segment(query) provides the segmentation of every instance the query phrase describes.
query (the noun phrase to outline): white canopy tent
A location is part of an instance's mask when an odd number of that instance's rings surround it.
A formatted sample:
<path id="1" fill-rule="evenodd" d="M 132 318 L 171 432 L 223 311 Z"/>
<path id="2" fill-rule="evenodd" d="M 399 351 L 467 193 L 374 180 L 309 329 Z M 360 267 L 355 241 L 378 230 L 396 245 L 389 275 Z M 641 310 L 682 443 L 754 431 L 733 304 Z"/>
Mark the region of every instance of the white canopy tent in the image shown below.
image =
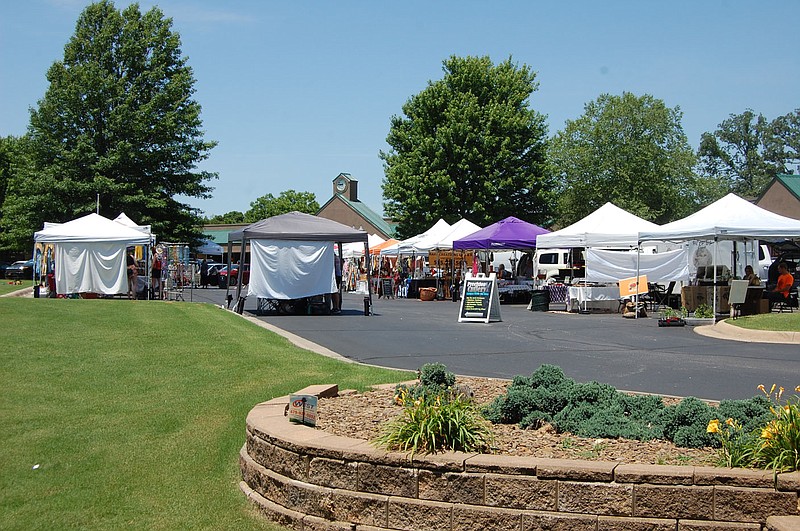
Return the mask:
<path id="1" fill-rule="evenodd" d="M 734 194 L 729 194 L 688 217 L 664 225 L 656 229 L 640 231 L 638 235 L 638 242 L 657 241 L 666 241 L 681 242 L 694 240 L 747 242 L 760 239 L 770 241 L 790 239 L 800 239 L 800 221 L 779 215 L 761 208 Z M 716 268 L 718 259 L 716 251 L 713 255 L 714 271 Z M 714 301 L 714 310 L 716 314 L 716 295 Z"/>
<path id="2" fill-rule="evenodd" d="M 342 249 L 342 254 L 343 258 L 359 258 L 363 257 L 365 253 L 363 244 L 360 242 L 350 242 L 352 243 L 343 244 Z M 386 241 L 383 238 L 376 234 L 370 234 L 368 237 L 368 243 L 369 249 Z"/>
<path id="3" fill-rule="evenodd" d="M 450 227 L 449 232 L 435 241 L 431 237 L 431 240 L 424 242 L 419 242 L 419 245 L 429 246 L 429 250 L 452 250 L 454 241 L 468 236 L 482 229 L 483 228 L 466 219 L 461 219 Z"/>
<path id="4" fill-rule="evenodd" d="M 56 292 L 60 294 L 69 294 L 87 292 L 111 295 L 128 292 L 125 248 L 134 245 L 150 245 L 150 234 L 93 213 L 66 223 L 45 223 L 44 229 L 34 234 L 34 242 L 53 244 L 55 252 L 55 274 Z"/>
<path id="5" fill-rule="evenodd" d="M 421 242 L 426 240 L 433 241 L 437 241 L 447 235 L 451 227 L 445 220 L 439 219 L 434 225 L 422 233 L 401 241 L 397 244 L 381 250 L 381 255 L 385 255 L 396 256 L 402 254 L 413 254 L 423 251 L 417 247 Z"/>
<path id="6" fill-rule="evenodd" d="M 562 248 L 585 247 L 625 248 L 631 249 L 637 247 L 639 232 L 658 229 L 658 225 L 643 219 L 618 207 L 612 203 L 607 202 L 597 210 L 571 225 L 556 231 L 537 236 L 536 248 Z"/>

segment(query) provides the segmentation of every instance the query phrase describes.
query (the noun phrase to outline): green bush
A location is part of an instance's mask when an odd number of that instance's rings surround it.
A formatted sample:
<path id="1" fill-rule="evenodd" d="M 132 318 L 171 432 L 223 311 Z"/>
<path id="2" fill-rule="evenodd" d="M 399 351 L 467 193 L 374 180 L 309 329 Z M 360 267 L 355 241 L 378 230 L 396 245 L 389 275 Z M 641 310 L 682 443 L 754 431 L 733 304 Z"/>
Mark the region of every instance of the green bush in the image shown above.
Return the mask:
<path id="1" fill-rule="evenodd" d="M 460 394 L 469 399 L 471 394 L 463 389 L 455 389 L 455 377 L 454 373 L 447 371 L 445 365 L 440 363 L 424 364 L 420 369 L 419 374 L 419 383 L 411 386 L 404 384 L 398 384 L 395 388 L 394 400 L 399 403 L 404 404 L 400 399 L 401 395 L 404 400 L 413 402 L 415 400 L 422 397 L 431 398 L 436 396 L 449 394 L 453 396 Z"/>
<path id="2" fill-rule="evenodd" d="M 694 448 L 719 445 L 717 439 L 706 432 L 706 428 L 715 413 L 710 405 L 694 397 L 684 398 L 680 403 L 665 408 L 658 419 L 663 427 L 664 438 L 673 442 L 679 446 Z"/>

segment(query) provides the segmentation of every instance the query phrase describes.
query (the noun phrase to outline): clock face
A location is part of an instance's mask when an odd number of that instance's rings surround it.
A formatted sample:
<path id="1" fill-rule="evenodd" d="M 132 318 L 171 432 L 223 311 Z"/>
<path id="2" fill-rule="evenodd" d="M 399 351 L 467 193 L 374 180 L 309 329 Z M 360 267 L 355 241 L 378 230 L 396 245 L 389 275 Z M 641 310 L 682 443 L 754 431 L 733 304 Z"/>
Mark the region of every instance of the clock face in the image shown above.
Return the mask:
<path id="1" fill-rule="evenodd" d="M 336 187 L 339 192 L 343 192 L 344 191 L 346 187 L 346 183 L 344 179 L 339 179 L 336 184 Z"/>

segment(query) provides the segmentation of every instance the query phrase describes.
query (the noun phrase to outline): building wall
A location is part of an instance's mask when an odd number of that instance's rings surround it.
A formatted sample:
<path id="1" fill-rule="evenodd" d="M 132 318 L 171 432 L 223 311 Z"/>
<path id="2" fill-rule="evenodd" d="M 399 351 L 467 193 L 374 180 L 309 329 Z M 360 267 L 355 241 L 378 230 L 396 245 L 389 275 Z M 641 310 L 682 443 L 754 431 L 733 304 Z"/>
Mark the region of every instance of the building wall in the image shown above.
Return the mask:
<path id="1" fill-rule="evenodd" d="M 390 237 L 385 234 L 344 203 L 336 198 L 316 214 L 320 217 L 332 220 L 357 229 L 363 229 L 369 234 L 377 234 L 384 238 Z"/>
<path id="2" fill-rule="evenodd" d="M 777 214 L 800 220 L 800 201 L 779 182 L 774 181 L 756 204 L 758 206 Z"/>

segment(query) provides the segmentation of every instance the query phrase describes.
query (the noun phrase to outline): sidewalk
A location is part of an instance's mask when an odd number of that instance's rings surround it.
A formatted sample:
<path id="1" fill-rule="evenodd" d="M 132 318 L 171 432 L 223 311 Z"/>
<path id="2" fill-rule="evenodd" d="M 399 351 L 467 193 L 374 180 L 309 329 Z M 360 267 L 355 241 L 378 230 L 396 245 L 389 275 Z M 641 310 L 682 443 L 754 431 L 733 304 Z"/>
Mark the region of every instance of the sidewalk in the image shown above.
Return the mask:
<path id="1" fill-rule="evenodd" d="M 695 327 L 696 333 L 707 337 L 744 342 L 757 343 L 800 344 L 800 332 L 772 331 L 753 330 L 739 327 L 728 323 L 724 321 L 720 321 L 713 325 Z"/>

